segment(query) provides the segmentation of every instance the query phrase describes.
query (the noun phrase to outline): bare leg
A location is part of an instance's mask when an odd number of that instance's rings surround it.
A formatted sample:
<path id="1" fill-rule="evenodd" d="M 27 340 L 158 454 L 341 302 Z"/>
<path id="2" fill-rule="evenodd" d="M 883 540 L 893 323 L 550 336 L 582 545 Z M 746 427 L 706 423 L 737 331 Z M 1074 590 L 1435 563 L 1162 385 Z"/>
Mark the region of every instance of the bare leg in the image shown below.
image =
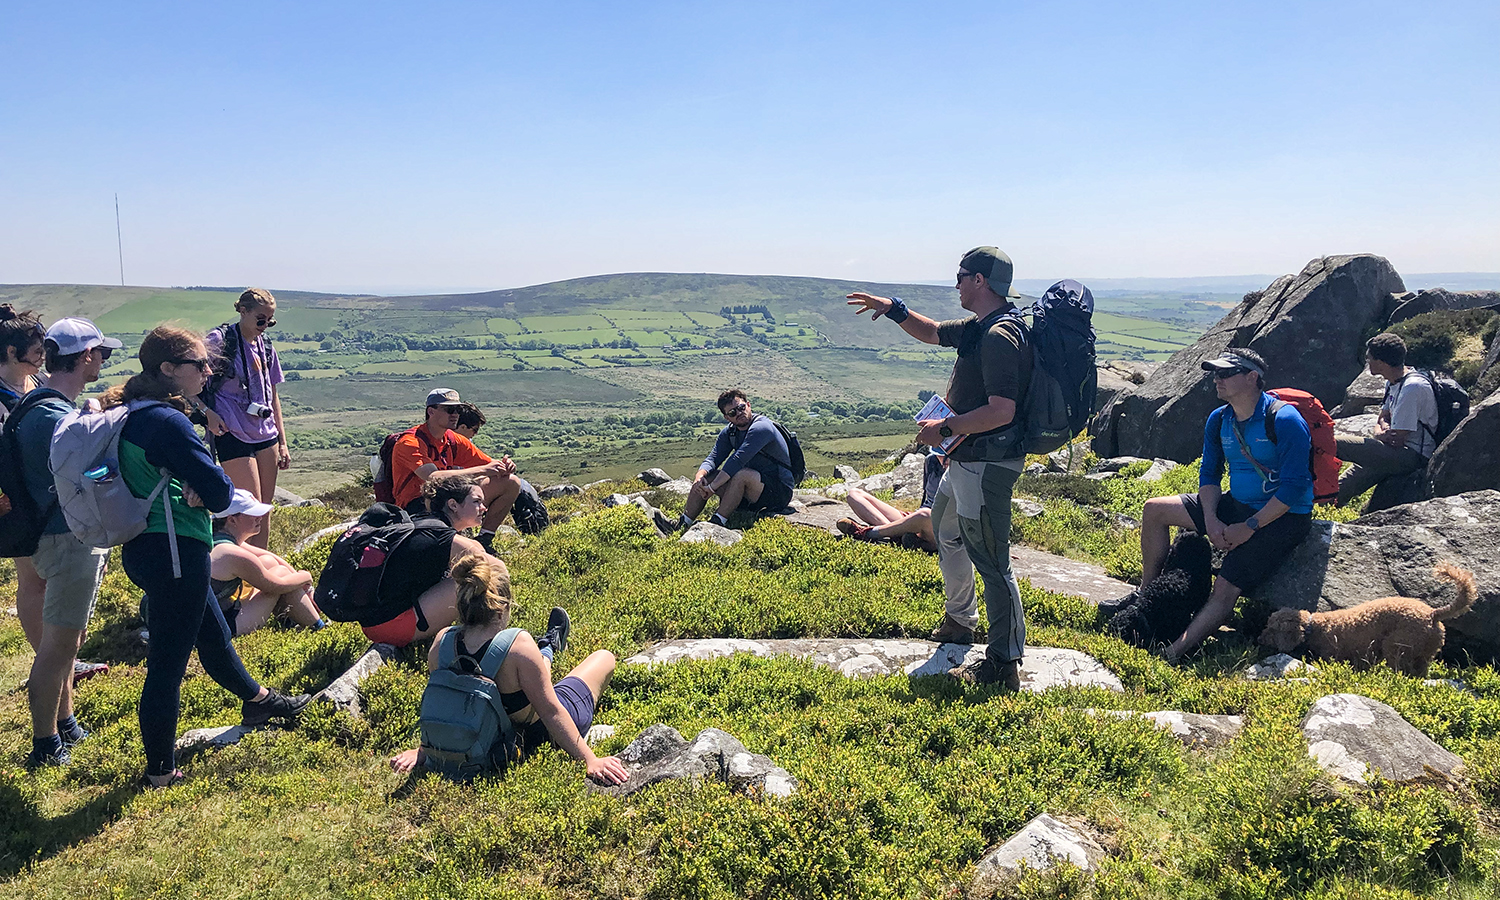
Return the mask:
<path id="1" fill-rule="evenodd" d="M 259 492 L 255 495 L 264 503 L 272 504 L 279 471 L 277 464 L 277 449 L 274 445 L 256 452 L 254 460 L 258 476 Z M 260 519 L 261 528 L 246 541 L 250 544 L 265 550 L 268 546 L 270 521 L 268 514 Z"/>
<path id="2" fill-rule="evenodd" d="M 262 496 L 261 471 L 257 457 L 242 457 L 221 462 L 221 467 L 237 489 L 245 489 L 259 500 Z M 262 549 L 267 547 L 268 516 L 260 518 L 260 530 L 245 542 Z M 274 453 L 274 447 L 260 453 Z"/>
<path id="3" fill-rule="evenodd" d="M 877 526 L 874 530 L 875 536 L 887 538 L 910 534 L 919 535 L 929 546 L 936 547 L 936 542 L 931 523 L 931 511 L 927 508 L 921 508 L 911 514 L 904 514 L 896 521 Z"/>
<path id="4" fill-rule="evenodd" d="M 689 520 L 696 520 L 703 510 L 707 503 L 707 497 L 701 497 L 694 493 L 690 493 L 685 501 L 683 513 Z"/>
<path id="5" fill-rule="evenodd" d="M 27 689 L 34 737 L 41 738 L 57 734 L 56 722 L 72 715 L 71 689 L 72 677 L 72 665 L 82 638 L 83 631 L 44 624 L 41 643 L 30 672 Z"/>
<path id="6" fill-rule="evenodd" d="M 241 602 L 241 609 L 234 623 L 235 638 L 252 632 L 265 625 L 269 620 L 280 598 L 279 596 L 260 591 L 256 591 Z"/>
<path id="7" fill-rule="evenodd" d="M 1184 634 L 1169 646 L 1166 653 L 1168 660 L 1175 660 L 1198 646 L 1206 637 L 1215 632 L 1228 620 L 1241 591 L 1221 576 L 1216 579 L 1210 598 L 1189 625 Z"/>
<path id="8" fill-rule="evenodd" d="M 281 595 L 280 601 L 277 605 L 277 609 L 283 612 L 299 625 L 310 628 L 316 626 L 322 619 L 321 615 L 313 600 L 313 590 L 310 586 Z"/>
<path id="9" fill-rule="evenodd" d="M 849 491 L 846 497 L 846 502 L 859 519 L 872 526 L 879 526 L 891 524 L 903 518 L 908 514 L 887 503 L 876 498 L 864 490 L 856 488 Z"/>
<path id="10" fill-rule="evenodd" d="M 42 639 L 43 627 L 42 618 L 46 581 L 38 573 L 29 557 L 19 557 L 14 560 L 17 571 L 16 607 L 26 639 L 35 651 L 39 649 Z"/>
<path id="11" fill-rule="evenodd" d="M 437 584 L 423 592 L 418 599 L 418 604 L 428 623 L 427 630 L 419 630 L 413 640 L 421 640 L 433 637 L 441 629 L 457 621 L 456 585 L 452 577 L 446 577 Z"/>
<path id="12" fill-rule="evenodd" d="M 749 468 L 745 468 L 736 473 L 718 493 L 720 498 L 719 514 L 726 518 L 739 507 L 746 498 L 752 502 L 759 499 L 764 488 L 759 473 Z"/>
<path id="13" fill-rule="evenodd" d="M 513 505 L 520 492 L 520 483 L 516 478 L 509 476 L 490 477 L 482 489 L 487 510 L 481 526 L 481 531 L 494 532 L 510 513 Z"/>
<path id="14" fill-rule="evenodd" d="M 1145 586 L 1159 574 L 1170 545 L 1170 526 L 1192 530 L 1197 528 L 1179 496 L 1152 498 L 1145 503 L 1140 536 L 1143 563 L 1141 585 Z"/>
<path id="15" fill-rule="evenodd" d="M 568 674 L 581 680 L 588 686 L 596 703 L 602 695 L 602 691 L 616 667 L 616 656 L 608 650 L 597 650 L 590 654 L 586 659 L 571 670 Z"/>

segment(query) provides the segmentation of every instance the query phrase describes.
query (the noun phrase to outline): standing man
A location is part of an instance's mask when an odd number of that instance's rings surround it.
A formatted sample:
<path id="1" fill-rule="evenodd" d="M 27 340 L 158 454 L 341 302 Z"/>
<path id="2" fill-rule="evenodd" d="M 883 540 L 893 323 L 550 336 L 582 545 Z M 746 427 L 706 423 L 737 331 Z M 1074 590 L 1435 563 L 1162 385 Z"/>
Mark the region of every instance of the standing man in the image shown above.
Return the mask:
<path id="1" fill-rule="evenodd" d="M 1034 364 L 1028 333 L 1011 300 L 1020 296 L 1012 286 L 1013 265 L 1009 257 L 994 246 L 974 248 L 963 256 L 955 281 L 962 306 L 971 316 L 939 323 L 909 310 L 903 301 L 858 292 L 847 296 L 857 315 L 871 310 L 873 320 L 885 316 L 921 342 L 956 348 L 957 356 L 945 398 L 954 415 L 945 419 L 920 421 L 919 441 L 933 447 L 955 434 L 968 436 L 954 448 L 931 510 L 946 595 L 946 615 L 930 636 L 935 641 L 972 643 L 978 619 L 973 569 L 982 574 L 990 637 L 985 657 L 977 663 L 953 669 L 949 674 L 964 680 L 1019 690 L 1021 661 L 1025 643 L 1024 610 L 1010 561 L 1009 540 L 1012 489 L 1025 464 L 1013 430 L 1019 400 L 1026 394 Z"/>
<path id="2" fill-rule="evenodd" d="M 481 488 L 486 509 L 478 540 L 487 552 L 491 549 L 496 529 L 510 513 L 520 489 L 514 462 L 508 457 L 494 460 L 474 446 L 472 442 L 452 430 L 458 425 L 463 404 L 456 389 L 436 388 L 427 395 L 425 422 L 401 434 L 393 446 L 391 456 L 391 482 L 396 505 L 406 508 L 419 499 L 424 483 L 437 472 L 471 475 L 487 479 Z"/>
<path id="3" fill-rule="evenodd" d="M 1366 343 L 1366 360 L 1369 371 L 1388 383 L 1372 437 L 1359 437 L 1340 434 L 1336 436 L 1338 459 L 1354 464 L 1339 480 L 1338 506 L 1343 506 L 1384 480 L 1407 475 L 1424 467 L 1435 449 L 1439 412 L 1431 380 L 1405 366 L 1407 347 L 1397 334 L 1387 332 L 1376 335 Z"/>
<path id="4" fill-rule="evenodd" d="M 41 636 L 28 682 L 28 700 L 33 724 L 33 747 L 26 760 L 26 768 L 69 763 L 69 748 L 88 735 L 73 716 L 72 689 L 75 659 L 102 581 L 109 549 L 86 546 L 71 533 L 57 500 L 49 460 L 52 436 L 58 422 L 75 409 L 76 400 L 86 384 L 96 381 L 104 364 L 122 342 L 104 336 L 92 322 L 83 318 L 62 318 L 47 330 L 44 341 L 45 364 L 50 376 L 48 384 L 27 394 L 9 427 L 14 428 L 28 490 L 45 520 L 38 547 L 31 560 L 45 584 Z"/>
<path id="5" fill-rule="evenodd" d="M 716 403 L 727 424 L 720 432 L 713 449 L 696 474 L 679 521 L 680 527 L 689 527 L 704 508 L 709 498 L 717 494 L 721 501 L 710 521 L 727 528 L 727 516 L 735 510 L 780 510 L 792 500 L 794 482 L 789 449 L 777 426 L 767 417 L 754 414 L 744 392 L 735 388 L 723 392 Z"/>
<path id="6" fill-rule="evenodd" d="M 1186 629 L 1165 651 L 1172 662 L 1189 652 L 1227 621 L 1239 596 L 1264 582 L 1310 531 L 1314 481 L 1310 468 L 1311 440 L 1308 426 L 1296 408 L 1263 392 L 1267 366 L 1262 356 L 1248 349 L 1231 348 L 1200 366 L 1213 377 L 1217 396 L 1226 403 L 1209 414 L 1205 428 L 1198 493 L 1149 499 L 1144 506 L 1141 539 L 1143 587 L 1158 575 L 1169 549 L 1170 525 L 1204 534 L 1217 549 L 1227 551 L 1208 600 Z M 1265 427 L 1267 416 L 1275 416 L 1276 442 L 1271 441 Z M 1220 486 L 1227 463 L 1231 491 L 1224 496 Z"/>

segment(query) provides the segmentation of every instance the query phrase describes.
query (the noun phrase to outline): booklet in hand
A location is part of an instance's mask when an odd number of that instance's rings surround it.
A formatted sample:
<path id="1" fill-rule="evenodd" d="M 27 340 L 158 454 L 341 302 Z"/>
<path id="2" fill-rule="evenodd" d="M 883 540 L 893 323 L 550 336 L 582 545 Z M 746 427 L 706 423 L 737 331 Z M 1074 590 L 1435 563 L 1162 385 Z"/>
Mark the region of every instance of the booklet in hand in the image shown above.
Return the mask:
<path id="1" fill-rule="evenodd" d="M 927 402 L 922 409 L 914 418 L 918 421 L 937 419 L 943 419 L 956 415 L 942 397 L 934 395 Z M 934 448 L 938 453 L 946 455 L 955 447 L 965 439 L 967 435 L 955 433 L 951 437 L 945 438 Z"/>

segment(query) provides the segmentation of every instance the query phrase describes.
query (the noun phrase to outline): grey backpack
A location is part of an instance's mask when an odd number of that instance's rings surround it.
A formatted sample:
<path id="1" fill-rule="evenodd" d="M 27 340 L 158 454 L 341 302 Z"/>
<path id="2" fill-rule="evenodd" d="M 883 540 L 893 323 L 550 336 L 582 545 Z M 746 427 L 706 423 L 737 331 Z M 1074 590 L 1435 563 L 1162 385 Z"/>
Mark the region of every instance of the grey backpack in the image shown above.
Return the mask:
<path id="1" fill-rule="evenodd" d="M 439 643 L 438 666 L 429 676 L 420 704 L 420 729 L 426 769 L 457 781 L 467 781 L 481 774 L 504 770 L 519 757 L 516 730 L 503 707 L 497 681 L 498 673 L 520 628 L 508 628 L 495 636 L 479 663 L 457 653 L 458 627 L 448 629 Z"/>

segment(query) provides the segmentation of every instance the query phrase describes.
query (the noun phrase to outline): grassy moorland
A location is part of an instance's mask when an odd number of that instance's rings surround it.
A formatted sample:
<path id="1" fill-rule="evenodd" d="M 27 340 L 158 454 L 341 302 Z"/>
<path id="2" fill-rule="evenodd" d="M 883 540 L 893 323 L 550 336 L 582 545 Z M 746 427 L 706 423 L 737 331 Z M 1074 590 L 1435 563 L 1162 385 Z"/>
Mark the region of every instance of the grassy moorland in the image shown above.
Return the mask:
<path id="1" fill-rule="evenodd" d="M 1500 881 L 1494 826 L 1500 807 L 1500 680 L 1489 666 L 1437 667 L 1465 688 L 1325 664 L 1306 682 L 1251 683 L 1232 675 L 1256 650 L 1235 632 L 1224 632 L 1190 665 L 1178 668 L 1100 633 L 1084 600 L 1023 588 L 1032 643 L 1090 652 L 1122 678 L 1125 694 L 1075 688 L 1011 697 L 934 678 L 852 680 L 798 661 L 743 657 L 618 672 L 597 716 L 618 731 L 601 749 L 616 752 L 645 726 L 662 721 L 685 733 L 720 726 L 790 770 L 801 787 L 788 801 L 732 794 L 719 785 L 664 784 L 622 801 L 588 792 L 577 764 L 546 750 L 501 778 L 459 786 L 428 778 L 406 787 L 383 760 L 413 740 L 424 650 L 366 680 L 364 719 L 312 710 L 295 731 L 270 731 L 185 762 L 187 784 L 146 794 L 132 786 L 142 764 L 134 709 L 143 677 L 140 648 L 130 640 L 138 597 L 114 564 L 85 650 L 116 667 L 78 690 L 79 717 L 95 730 L 67 769 L 28 774 L 18 766 L 28 739 L 22 681 L 30 656 L 13 617 L 0 621 L 0 895 L 37 898 L 124 897 L 962 897 L 978 855 L 1041 811 L 1088 820 L 1112 852 L 1091 878 L 1068 868 L 1028 876 L 1003 895 L 1030 898 L 1490 898 Z M 905 636 L 924 634 L 941 610 L 941 579 L 931 556 L 848 541 L 767 519 L 730 549 L 660 540 L 634 508 L 600 510 L 600 497 L 638 484 L 613 484 L 552 504 L 555 518 L 584 513 L 503 551 L 514 572 L 521 626 L 538 627 L 553 603 L 571 609 L 575 631 L 561 669 L 599 646 L 625 656 L 654 641 L 672 637 Z M 1468 763 L 1468 785 L 1341 787 L 1311 764 L 1297 724 L 1314 698 L 1346 690 L 1384 700 Z M 1129 572 L 1131 539 L 1108 514 L 1137 515 L 1145 496 L 1180 490 L 1195 472 L 1187 466 L 1159 482 L 1062 480 L 1033 492 L 1047 509 L 1014 535 Z M 317 689 L 365 649 L 357 628 L 338 626 L 319 633 L 266 629 L 238 641 L 252 673 L 289 691 Z M 1196 755 L 1143 723 L 1086 714 L 1088 707 L 1243 714 L 1245 731 L 1223 751 Z M 184 687 L 182 728 L 237 722 L 239 706 L 195 669 Z M 314 507 L 274 513 L 273 547 L 339 518 L 339 512 Z M 296 560 L 317 570 L 327 540 Z M 4 578 L 0 599 L 9 606 L 14 580 Z"/>

